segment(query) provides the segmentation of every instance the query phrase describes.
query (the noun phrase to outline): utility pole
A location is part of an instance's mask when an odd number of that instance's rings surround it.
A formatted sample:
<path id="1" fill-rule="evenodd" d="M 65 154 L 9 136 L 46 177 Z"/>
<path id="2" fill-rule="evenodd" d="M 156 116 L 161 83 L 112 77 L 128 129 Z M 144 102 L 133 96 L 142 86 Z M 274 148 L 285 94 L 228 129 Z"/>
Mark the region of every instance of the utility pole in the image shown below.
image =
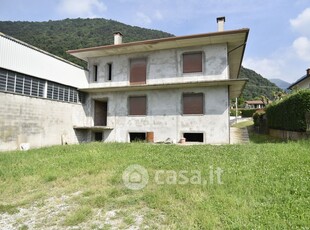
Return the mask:
<path id="1" fill-rule="evenodd" d="M 238 123 L 238 99 L 237 97 L 235 101 L 236 113 L 236 123 Z"/>

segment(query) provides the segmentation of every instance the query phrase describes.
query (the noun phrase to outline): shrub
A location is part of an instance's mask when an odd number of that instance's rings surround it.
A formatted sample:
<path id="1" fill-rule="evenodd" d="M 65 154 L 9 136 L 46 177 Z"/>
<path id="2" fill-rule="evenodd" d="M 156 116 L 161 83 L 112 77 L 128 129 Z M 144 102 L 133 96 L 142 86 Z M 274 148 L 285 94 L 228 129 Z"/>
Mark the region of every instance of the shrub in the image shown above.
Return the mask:
<path id="1" fill-rule="evenodd" d="M 242 117 L 252 117 L 254 113 L 255 113 L 257 109 L 243 109 L 242 112 Z"/>
<path id="2" fill-rule="evenodd" d="M 230 112 L 230 116 L 236 116 L 236 110 L 235 109 L 231 109 Z M 241 110 L 238 109 L 238 116 L 241 116 L 242 113 Z"/>
<path id="3" fill-rule="evenodd" d="M 306 112 L 310 112 L 310 90 L 301 90 L 287 97 L 280 101 L 271 104 L 267 107 L 266 112 L 268 120 L 268 124 L 269 128 L 284 130 L 293 131 L 306 131 L 307 127 L 305 116 Z"/>
<path id="4" fill-rule="evenodd" d="M 261 110 L 257 110 L 253 115 L 254 126 L 260 126 L 262 123 L 263 117 L 265 114 L 266 113 L 265 110 L 259 109 Z"/>

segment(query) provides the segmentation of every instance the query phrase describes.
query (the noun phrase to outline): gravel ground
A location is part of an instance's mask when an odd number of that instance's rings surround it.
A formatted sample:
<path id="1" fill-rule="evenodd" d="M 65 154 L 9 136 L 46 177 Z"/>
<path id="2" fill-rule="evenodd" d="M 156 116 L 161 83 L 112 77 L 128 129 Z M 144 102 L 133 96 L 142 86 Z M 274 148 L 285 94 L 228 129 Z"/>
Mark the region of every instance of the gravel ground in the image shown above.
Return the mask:
<path id="1" fill-rule="evenodd" d="M 143 213 L 128 212 L 132 221 L 131 225 L 126 224 L 124 218 L 124 211 L 116 210 L 105 211 L 101 209 L 92 209 L 92 216 L 84 222 L 76 226 L 65 226 L 64 222 L 68 214 L 78 208 L 78 205 L 74 203 L 73 199 L 81 195 L 82 192 L 78 192 L 71 194 L 58 197 L 51 197 L 44 200 L 38 201 L 27 207 L 18 208 L 18 212 L 13 214 L 3 213 L 0 214 L 0 230 L 32 229 L 61 230 L 64 229 L 68 230 L 85 229 L 101 229 L 105 228 L 112 229 L 128 229 L 132 230 L 141 229 L 146 229 L 150 228 L 144 223 L 144 214 L 149 210 L 139 210 Z M 159 218 L 163 219 L 163 215 Z"/>

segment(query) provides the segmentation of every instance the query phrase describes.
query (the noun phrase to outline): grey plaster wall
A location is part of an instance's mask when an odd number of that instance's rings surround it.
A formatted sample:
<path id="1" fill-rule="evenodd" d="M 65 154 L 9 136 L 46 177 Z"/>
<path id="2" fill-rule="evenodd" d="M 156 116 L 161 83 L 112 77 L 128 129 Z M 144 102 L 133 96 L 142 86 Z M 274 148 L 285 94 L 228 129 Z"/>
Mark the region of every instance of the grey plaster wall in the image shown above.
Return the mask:
<path id="1" fill-rule="evenodd" d="M 222 86 L 220 87 L 209 87 L 189 89 L 157 90 L 133 92 L 120 92 L 96 94 L 92 95 L 93 100 L 101 100 L 103 99 L 108 101 L 108 115 L 107 126 L 114 128 L 108 131 L 104 131 L 104 141 L 111 142 L 129 142 L 129 132 L 154 132 L 154 141 L 164 141 L 169 137 L 177 143 L 185 132 L 191 133 L 195 133 L 199 132 L 204 134 L 204 143 L 217 144 L 229 144 L 229 110 L 228 87 Z M 182 94 L 191 92 L 200 93 L 204 93 L 204 115 L 182 115 Z M 132 116 L 128 115 L 128 97 L 135 95 L 147 95 L 147 116 Z"/>
<path id="2" fill-rule="evenodd" d="M 193 47 L 180 49 L 166 50 L 162 50 L 158 51 L 123 55 L 93 58 L 89 60 L 90 87 L 124 86 L 129 84 L 129 79 L 130 59 L 143 57 L 147 58 L 147 84 L 153 84 L 177 82 L 202 81 L 205 80 L 223 80 L 229 78 L 229 73 L 227 59 L 227 44 L 218 44 L 216 45 L 212 45 L 201 47 Z M 182 54 L 188 52 L 193 52 L 197 51 L 203 51 L 203 73 L 191 73 L 183 74 L 182 67 Z M 93 65 L 98 65 L 98 81 L 94 83 L 92 80 L 93 78 Z M 112 81 L 108 81 L 108 63 L 112 63 Z"/>
<path id="3" fill-rule="evenodd" d="M 76 132 L 73 128 L 74 125 L 80 126 L 89 124 L 92 120 L 90 112 L 90 103 L 86 103 L 86 105 L 53 101 L 45 99 L 35 98 L 7 93 L 0 93 L 0 150 L 12 150 L 19 149 L 25 143 L 29 144 L 30 148 L 52 145 L 57 145 L 66 143 L 71 144 L 90 140 L 88 134 Z"/>

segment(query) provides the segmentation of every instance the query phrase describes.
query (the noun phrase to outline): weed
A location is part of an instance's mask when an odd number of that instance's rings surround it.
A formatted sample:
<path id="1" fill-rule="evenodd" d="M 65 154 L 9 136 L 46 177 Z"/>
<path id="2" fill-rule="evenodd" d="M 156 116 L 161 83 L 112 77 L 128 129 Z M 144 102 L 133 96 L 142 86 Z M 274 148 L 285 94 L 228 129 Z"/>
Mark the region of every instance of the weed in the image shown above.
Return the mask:
<path id="1" fill-rule="evenodd" d="M 64 224 L 67 226 L 74 226 L 79 224 L 85 221 L 91 216 L 92 212 L 91 208 L 89 207 L 82 207 L 72 213 L 68 213 L 70 214 L 66 217 Z"/>

